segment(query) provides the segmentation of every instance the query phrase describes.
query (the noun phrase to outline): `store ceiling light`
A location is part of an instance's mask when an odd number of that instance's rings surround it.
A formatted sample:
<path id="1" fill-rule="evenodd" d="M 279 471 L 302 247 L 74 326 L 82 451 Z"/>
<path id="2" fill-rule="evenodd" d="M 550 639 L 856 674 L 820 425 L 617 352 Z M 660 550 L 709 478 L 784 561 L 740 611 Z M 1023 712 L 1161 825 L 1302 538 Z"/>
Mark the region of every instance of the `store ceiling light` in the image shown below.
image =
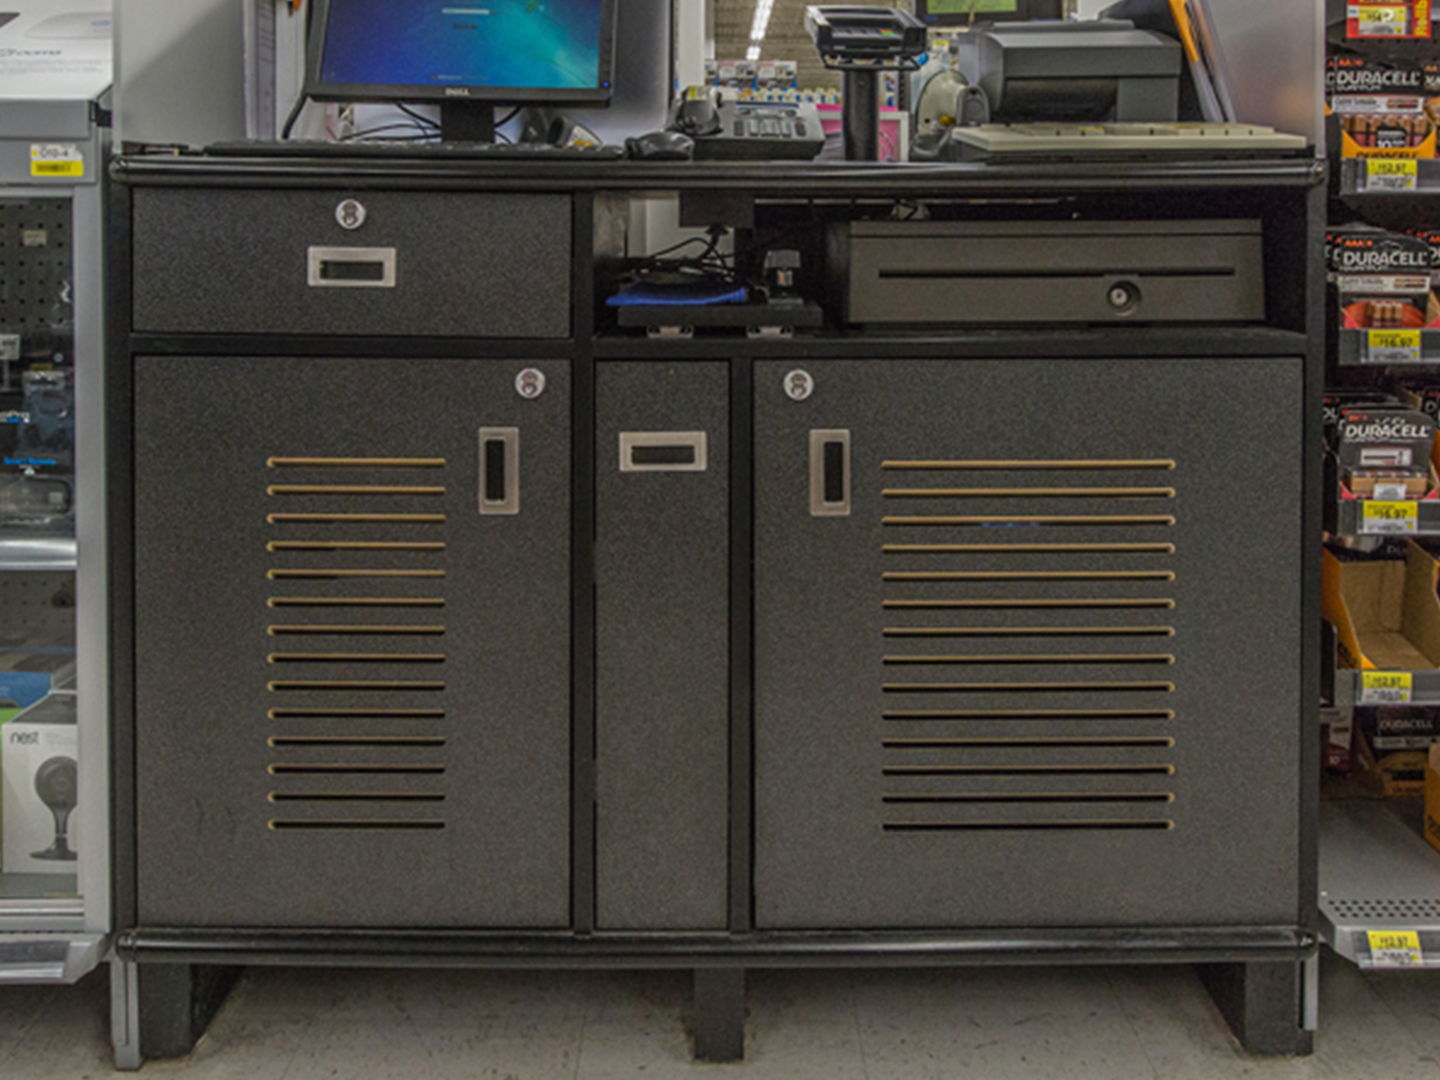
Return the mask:
<path id="1" fill-rule="evenodd" d="M 757 60 L 759 45 L 764 40 L 775 0 L 757 0 L 750 35 L 751 43 L 750 52 L 756 54 L 747 58 Z"/>

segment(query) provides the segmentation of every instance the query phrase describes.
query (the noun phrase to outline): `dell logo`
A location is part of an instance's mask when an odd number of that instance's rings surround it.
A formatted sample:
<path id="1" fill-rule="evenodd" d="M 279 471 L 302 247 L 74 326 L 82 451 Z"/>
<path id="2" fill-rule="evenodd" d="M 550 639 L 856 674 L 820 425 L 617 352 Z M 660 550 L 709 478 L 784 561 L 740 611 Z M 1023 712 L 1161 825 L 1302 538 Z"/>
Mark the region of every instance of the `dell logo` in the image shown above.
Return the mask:
<path id="1" fill-rule="evenodd" d="M 462 87 L 447 87 L 445 90 L 446 96 L 459 97 L 466 97 L 470 96 L 469 89 Z"/>

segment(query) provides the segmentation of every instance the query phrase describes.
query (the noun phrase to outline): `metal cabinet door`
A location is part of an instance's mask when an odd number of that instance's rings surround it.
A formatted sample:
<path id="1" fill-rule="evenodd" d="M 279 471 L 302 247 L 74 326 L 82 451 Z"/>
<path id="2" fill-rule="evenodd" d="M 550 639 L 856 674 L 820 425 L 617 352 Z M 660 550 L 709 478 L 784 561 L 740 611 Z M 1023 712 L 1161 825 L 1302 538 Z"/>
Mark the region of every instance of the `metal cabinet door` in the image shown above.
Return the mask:
<path id="1" fill-rule="evenodd" d="M 647 363 L 606 361 L 597 370 L 596 626 L 596 919 L 604 930 L 685 930 L 725 928 L 728 898 L 729 722 L 729 363 L 722 362 Z"/>
<path id="2" fill-rule="evenodd" d="M 135 364 L 135 611 L 139 917 L 145 924 L 182 926 L 561 927 L 570 921 L 569 484 L 569 370 L 564 362 L 291 358 L 140 357 Z M 517 392 L 517 375 L 532 365 L 546 377 L 543 393 L 528 400 Z"/>
<path id="3" fill-rule="evenodd" d="M 1300 360 L 808 362 L 814 392 L 798 402 L 784 392 L 791 364 L 759 363 L 756 375 L 755 735 L 757 923 L 763 927 L 1022 927 L 1294 924 L 1299 904 L 1301 573 L 1302 434 Z"/>

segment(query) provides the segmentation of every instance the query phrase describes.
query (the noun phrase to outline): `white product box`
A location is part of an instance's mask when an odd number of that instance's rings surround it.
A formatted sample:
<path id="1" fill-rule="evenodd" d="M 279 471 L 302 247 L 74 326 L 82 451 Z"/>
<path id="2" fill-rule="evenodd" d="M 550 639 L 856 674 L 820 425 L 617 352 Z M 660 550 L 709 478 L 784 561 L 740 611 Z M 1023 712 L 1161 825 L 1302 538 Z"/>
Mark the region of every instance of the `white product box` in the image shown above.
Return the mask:
<path id="1" fill-rule="evenodd" d="M 73 812 L 77 795 L 77 733 L 74 691 L 51 694 L 0 727 L 0 817 L 4 823 L 0 836 L 0 870 L 6 873 L 76 873 Z"/>

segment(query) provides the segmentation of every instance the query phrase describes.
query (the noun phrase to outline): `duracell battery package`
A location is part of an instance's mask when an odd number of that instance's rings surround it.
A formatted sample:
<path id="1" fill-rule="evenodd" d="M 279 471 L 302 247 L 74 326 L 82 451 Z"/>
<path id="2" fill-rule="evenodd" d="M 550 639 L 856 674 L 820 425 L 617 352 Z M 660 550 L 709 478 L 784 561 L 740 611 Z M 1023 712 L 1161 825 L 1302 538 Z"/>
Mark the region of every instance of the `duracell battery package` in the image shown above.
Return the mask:
<path id="1" fill-rule="evenodd" d="M 1387 2 L 1353 2 L 1347 2 L 1346 36 L 1350 39 L 1375 39 L 1398 40 L 1427 38 L 1431 36 L 1431 0 L 1391 0 Z"/>
<path id="2" fill-rule="evenodd" d="M 1351 494 L 1364 498 L 1398 499 L 1417 498 L 1430 493 L 1431 452 L 1436 430 L 1435 420 L 1418 409 L 1381 406 L 1342 409 L 1334 434 L 1334 449 L 1342 482 Z"/>
<path id="3" fill-rule="evenodd" d="M 1440 306 L 1431 297 L 1431 250 L 1428 238 L 1362 226 L 1333 230 L 1326 235 L 1327 261 L 1337 292 L 1342 329 L 1420 329 L 1440 317 Z"/>
<path id="4" fill-rule="evenodd" d="M 1436 155 L 1436 129 L 1440 117 L 1440 65 L 1360 55 L 1336 55 L 1326 61 L 1326 91 L 1330 110 L 1340 118 L 1342 157 L 1379 157 L 1430 158 Z"/>
<path id="5" fill-rule="evenodd" d="M 1325 444 L 1327 449 L 1334 453 L 1336 436 L 1340 416 L 1345 410 L 1367 408 L 1401 407 L 1402 403 L 1398 397 L 1386 391 L 1366 388 L 1326 388 L 1323 393 L 1323 420 Z"/>
<path id="6" fill-rule="evenodd" d="M 1395 396 L 1406 404 L 1423 412 L 1434 421 L 1440 416 L 1440 377 L 1433 375 L 1404 374 L 1394 379 L 1392 384 L 1395 388 Z"/>

